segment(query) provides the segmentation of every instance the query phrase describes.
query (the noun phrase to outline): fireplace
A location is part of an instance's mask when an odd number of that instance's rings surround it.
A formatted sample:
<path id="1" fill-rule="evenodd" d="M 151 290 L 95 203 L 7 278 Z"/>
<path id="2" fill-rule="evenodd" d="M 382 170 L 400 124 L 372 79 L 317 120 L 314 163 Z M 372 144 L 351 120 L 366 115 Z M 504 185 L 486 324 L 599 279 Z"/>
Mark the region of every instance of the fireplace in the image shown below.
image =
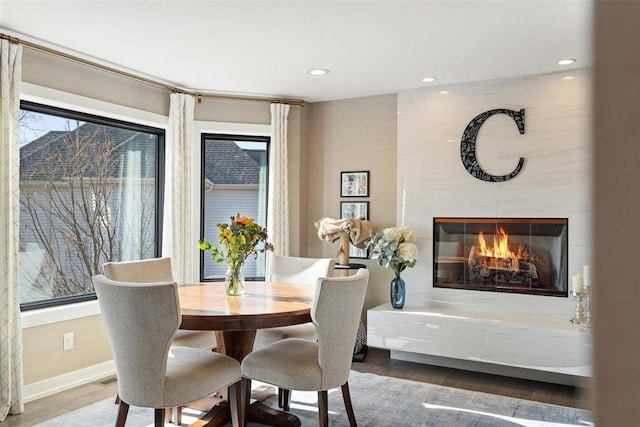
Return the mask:
<path id="1" fill-rule="evenodd" d="M 434 287 L 567 297 L 568 290 L 568 218 L 434 218 L 433 228 L 434 232 L 433 281 Z"/>

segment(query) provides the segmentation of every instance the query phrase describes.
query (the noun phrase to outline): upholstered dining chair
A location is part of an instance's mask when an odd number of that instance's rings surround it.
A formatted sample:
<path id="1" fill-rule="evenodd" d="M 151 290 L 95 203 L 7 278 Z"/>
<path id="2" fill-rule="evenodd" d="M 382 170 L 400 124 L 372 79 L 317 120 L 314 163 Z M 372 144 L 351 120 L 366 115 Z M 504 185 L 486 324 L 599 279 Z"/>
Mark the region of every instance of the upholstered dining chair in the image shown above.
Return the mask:
<path id="1" fill-rule="evenodd" d="M 328 427 L 328 389 L 341 387 L 347 415 L 351 426 L 355 427 L 356 423 L 349 392 L 348 383 L 354 343 L 365 297 L 369 275 L 368 270 L 360 269 L 355 276 L 318 279 L 311 311 L 312 322 L 316 330 L 317 342 L 298 338 L 288 338 L 272 343 L 249 354 L 242 360 L 243 390 L 250 390 L 251 380 L 253 379 L 280 387 L 287 390 L 318 391 L 319 426 Z"/>
<path id="2" fill-rule="evenodd" d="M 274 255 L 272 259 L 270 281 L 276 282 L 315 286 L 319 278 L 332 276 L 335 262 L 332 258 L 310 258 Z M 260 348 L 285 338 L 298 338 L 316 341 L 316 330 L 312 323 L 301 324 L 257 330 L 253 348 Z M 290 395 L 289 391 L 278 388 L 278 403 L 281 408 L 289 411 Z"/>
<path id="3" fill-rule="evenodd" d="M 170 258 L 166 257 L 164 258 L 156 258 L 132 261 L 114 262 L 108 262 L 103 264 L 104 275 L 109 279 L 117 281 L 136 283 L 153 283 L 158 282 L 173 281 L 172 263 Z M 205 349 L 213 349 L 216 345 L 215 333 L 211 331 L 198 331 L 178 330 L 174 338 L 173 346 L 174 345 Z"/>
<path id="4" fill-rule="evenodd" d="M 173 281 L 172 263 L 170 258 L 167 257 L 163 258 L 154 258 L 134 261 L 112 262 L 103 263 L 103 269 L 105 277 L 111 280 L 123 282 L 136 283 L 146 283 L 169 282 Z M 211 331 L 200 331 L 178 330 L 174 336 L 173 341 L 173 345 L 203 349 L 213 349 L 216 345 L 215 333 Z M 182 407 L 177 407 L 174 412 L 173 407 L 167 411 L 167 419 L 172 418 L 176 425 L 180 425 L 182 418 Z M 116 397 L 116 404 L 120 401 L 119 397 Z"/>
<path id="5" fill-rule="evenodd" d="M 132 283 L 109 280 L 103 275 L 95 275 L 93 281 L 114 358 L 118 382 L 119 408 L 115 427 L 124 427 L 130 405 L 155 408 L 155 427 L 164 426 L 166 407 L 179 407 L 211 395 L 228 386 L 233 426 L 237 427 L 244 424 L 243 400 L 240 385 L 240 365 L 235 359 L 212 351 L 171 345 L 175 334 L 181 322 L 181 316 L 177 285 L 173 282 L 145 283 Z"/>
<path id="6" fill-rule="evenodd" d="M 329 258 L 309 258 L 285 256 L 274 255 L 271 268 L 270 281 L 276 282 L 314 286 L 316 285 L 318 278 L 331 276 L 333 272 L 335 261 Z M 276 341 L 286 338 L 300 338 L 312 340 L 316 341 L 316 334 L 315 327 L 310 323 L 271 328 L 257 330 L 254 343 L 254 347 L 262 347 Z"/>

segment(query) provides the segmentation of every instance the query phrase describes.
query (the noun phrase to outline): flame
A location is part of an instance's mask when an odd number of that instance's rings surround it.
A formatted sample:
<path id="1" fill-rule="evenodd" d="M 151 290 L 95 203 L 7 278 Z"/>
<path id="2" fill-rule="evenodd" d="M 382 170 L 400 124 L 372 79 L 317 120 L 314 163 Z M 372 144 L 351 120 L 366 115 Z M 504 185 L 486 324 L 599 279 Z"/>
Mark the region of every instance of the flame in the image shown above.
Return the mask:
<path id="1" fill-rule="evenodd" d="M 521 259 L 526 259 L 528 256 L 522 245 L 519 245 L 516 252 L 511 251 L 508 242 L 508 233 L 501 227 L 500 227 L 497 234 L 493 236 L 493 246 L 491 247 L 487 246 L 482 230 L 478 233 L 478 239 L 479 246 L 477 253 L 482 256 L 506 259 L 511 259 L 512 263 L 511 265 L 517 268 Z"/>

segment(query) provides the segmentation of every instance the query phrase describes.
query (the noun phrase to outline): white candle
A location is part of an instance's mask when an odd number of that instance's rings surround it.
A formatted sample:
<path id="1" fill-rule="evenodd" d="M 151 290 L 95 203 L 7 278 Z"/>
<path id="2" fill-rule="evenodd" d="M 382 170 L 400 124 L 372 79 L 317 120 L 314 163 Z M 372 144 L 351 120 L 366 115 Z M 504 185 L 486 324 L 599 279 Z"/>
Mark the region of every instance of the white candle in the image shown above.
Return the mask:
<path id="1" fill-rule="evenodd" d="M 585 287 L 589 287 L 591 286 L 590 275 L 590 266 L 588 265 L 584 265 L 583 268 L 583 286 Z"/>
<path id="2" fill-rule="evenodd" d="M 579 274 L 572 276 L 572 291 L 575 293 L 582 293 L 583 289 L 583 276 Z"/>

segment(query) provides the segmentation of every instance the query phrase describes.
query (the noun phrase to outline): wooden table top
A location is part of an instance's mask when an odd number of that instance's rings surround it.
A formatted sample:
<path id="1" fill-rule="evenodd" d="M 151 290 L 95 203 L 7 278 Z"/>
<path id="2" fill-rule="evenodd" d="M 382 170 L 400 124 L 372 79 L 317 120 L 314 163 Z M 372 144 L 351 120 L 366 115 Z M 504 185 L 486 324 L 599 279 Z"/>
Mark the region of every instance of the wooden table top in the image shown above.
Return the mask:
<path id="1" fill-rule="evenodd" d="M 245 282 L 245 293 L 241 296 L 228 296 L 225 292 L 225 286 L 223 282 L 211 282 L 180 286 L 178 289 L 182 315 L 181 329 L 229 331 L 251 330 L 311 322 L 310 310 L 313 297 L 314 287 L 310 286 L 268 282 L 249 282 Z"/>

